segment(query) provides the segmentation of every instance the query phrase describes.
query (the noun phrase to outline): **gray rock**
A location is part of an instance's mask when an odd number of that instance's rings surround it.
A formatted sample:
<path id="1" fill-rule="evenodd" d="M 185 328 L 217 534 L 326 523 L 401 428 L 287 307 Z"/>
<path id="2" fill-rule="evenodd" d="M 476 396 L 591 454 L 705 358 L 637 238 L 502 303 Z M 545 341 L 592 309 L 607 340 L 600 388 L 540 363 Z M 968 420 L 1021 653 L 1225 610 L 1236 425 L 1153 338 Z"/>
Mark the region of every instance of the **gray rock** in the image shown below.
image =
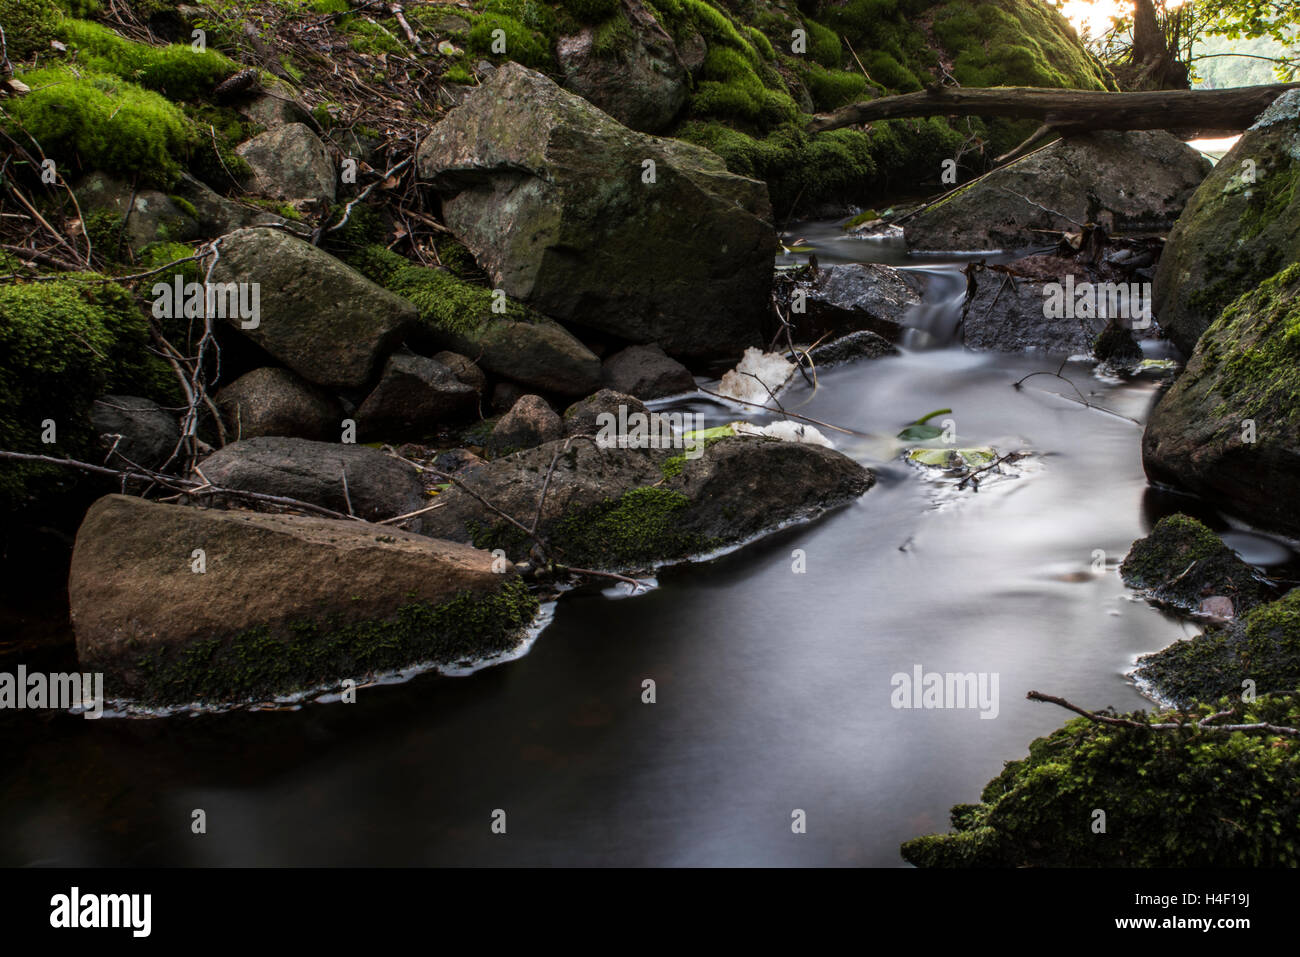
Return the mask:
<path id="1" fill-rule="evenodd" d="M 312 130 L 302 123 L 289 123 L 269 130 L 236 147 L 236 153 L 248 163 L 254 172 L 257 191 L 272 198 L 289 201 L 333 201 L 336 194 L 336 170 L 325 146 Z"/>
<path id="2" fill-rule="evenodd" d="M 438 343 L 463 354 L 476 356 L 478 365 L 492 374 L 510 379 L 535 389 L 565 395 L 583 395 L 599 385 L 600 360 L 583 344 L 559 324 L 539 316 L 531 322 L 497 318 L 488 320 L 473 330 L 461 333 L 440 332 L 434 337 Z"/>
<path id="3" fill-rule="evenodd" d="M 523 395 L 495 425 L 487 443 L 487 450 L 494 455 L 500 455 L 537 446 L 542 443 L 563 437 L 565 433 L 564 425 L 561 419 L 541 397 L 534 395 Z"/>
<path id="4" fill-rule="evenodd" d="M 919 282 L 905 271 L 882 264 L 838 264 L 821 268 L 805 287 L 805 312 L 801 314 L 792 310 L 789 317 L 800 340 L 814 341 L 827 333 L 845 333 L 864 330 L 873 331 L 892 342 L 900 338 L 908 312 L 921 301 Z"/>
<path id="5" fill-rule="evenodd" d="M 144 398 L 132 396 L 106 395 L 94 401 L 90 414 L 91 422 L 106 449 L 116 449 L 108 464 L 122 469 L 132 465 L 155 469 L 163 465 L 178 445 L 180 434 L 177 415 L 163 409 L 156 403 Z"/>
<path id="6" fill-rule="evenodd" d="M 426 504 L 423 485 L 414 468 L 368 446 L 276 437 L 258 437 L 235 442 L 213 453 L 199 464 L 205 478 L 215 485 L 245 491 L 284 496 L 348 514 L 350 501 L 353 514 L 374 522 L 414 511 Z M 410 527 L 419 532 L 418 519 Z M 347 494 L 342 480 L 346 472 Z"/>
<path id="7" fill-rule="evenodd" d="M 734 437 L 714 442 L 696 459 L 674 449 L 598 449 L 588 442 L 573 442 L 569 453 L 558 457 L 537 527 L 561 561 L 578 567 L 627 570 L 679 559 L 750 539 L 796 520 L 807 519 L 862 495 L 875 482 L 873 473 L 832 449 L 766 438 Z M 470 488 L 519 521 L 530 523 L 538 508 L 542 484 L 562 443 L 558 441 L 489 462 L 463 478 Z M 532 542 L 465 492 L 454 487 L 441 495 L 442 507 L 430 513 L 431 534 L 488 548 L 504 548 L 508 555 L 521 557 L 529 553 Z"/>
<path id="8" fill-rule="evenodd" d="M 434 354 L 433 359 L 449 369 L 458 380 L 474 389 L 476 393 L 482 394 L 486 390 L 487 378 L 483 371 L 468 357 L 454 352 L 444 350 Z"/>
<path id="9" fill-rule="evenodd" d="M 1228 304 L 1288 264 L 1300 259 L 1300 90 L 1291 90 L 1278 99 L 1236 143 L 1191 198 L 1168 239 L 1155 276 L 1154 292 L 1156 317 L 1185 355 L 1190 356 L 1198 339 Z"/>
<path id="10" fill-rule="evenodd" d="M 341 434 L 342 411 L 336 399 L 286 369 L 268 366 L 252 370 L 221 389 L 215 400 L 231 441 L 264 436 L 277 436 L 321 440 L 338 439 Z"/>
<path id="11" fill-rule="evenodd" d="M 356 418 L 360 436 L 364 441 L 421 439 L 429 435 L 438 424 L 465 418 L 475 410 L 478 392 L 458 378 L 448 367 L 430 358 L 411 354 L 395 354 L 388 359 L 377 385 L 357 411 Z"/>
<path id="12" fill-rule="evenodd" d="M 811 356 L 817 368 L 826 368 L 863 359 L 875 359 L 899 354 L 899 350 L 888 340 L 874 332 L 862 330 L 838 338 L 818 346 L 811 350 Z"/>
<path id="13" fill-rule="evenodd" d="M 260 319 L 256 328 L 244 329 L 237 317 L 228 320 L 241 332 L 308 381 L 331 389 L 357 389 L 369 384 L 382 361 L 414 326 L 418 313 L 409 302 L 385 290 L 313 245 L 274 229 L 261 227 L 239 230 L 222 238 L 221 256 L 213 272 L 213 282 L 259 283 L 260 293 Z"/>
<path id="14" fill-rule="evenodd" d="M 604 389 L 575 403 L 566 409 L 562 417 L 566 435 L 598 435 L 600 425 L 598 418 L 601 414 L 610 413 L 620 420 L 620 410 L 624 410 L 626 417 L 636 413 L 647 414 L 649 410 L 645 404 L 636 397 L 610 389 Z"/>
<path id="15" fill-rule="evenodd" d="M 224 702 L 268 698 L 423 662 L 455 663 L 516 648 L 537 607 L 510 567 L 502 568 L 489 553 L 387 527 L 346 520 L 159 504 L 128 496 L 109 495 L 94 503 L 78 532 L 69 579 L 70 606 L 79 662 L 86 670 L 104 672 L 107 697 L 137 697 L 153 703 Z M 194 548 L 205 551 L 205 573 L 192 571 Z"/>
<path id="16" fill-rule="evenodd" d="M 443 219 L 500 288 L 556 319 L 607 332 L 636 343 L 658 342 L 672 355 L 728 356 L 758 342 L 777 246 L 765 184 L 728 173 L 721 158 L 695 145 L 637 134 L 538 73 L 509 62 L 498 69 L 424 138 L 417 155 L 419 172 L 443 193 Z M 655 163 L 655 182 L 643 182 L 647 159 Z"/>
<path id="17" fill-rule="evenodd" d="M 290 85 L 282 80 L 276 79 L 270 89 L 263 90 L 236 105 L 235 109 L 250 121 L 269 130 L 294 123 L 308 125 L 309 117 L 305 107 L 297 100 L 296 93 Z"/>
<path id="18" fill-rule="evenodd" d="M 108 211 L 125 218 L 124 237 L 127 246 L 136 251 L 149 243 L 166 241 L 183 242 L 199 236 L 199 225 L 195 217 L 167 194 L 151 189 L 134 189 L 129 183 L 96 171 L 83 178 L 76 186 L 78 200 L 84 215 L 96 211 Z"/>
<path id="19" fill-rule="evenodd" d="M 642 399 L 652 399 L 696 390 L 694 378 L 686 367 L 666 355 L 660 347 L 652 345 L 627 347 L 605 360 L 602 366 L 602 384 L 614 391 L 636 396 Z"/>
<path id="20" fill-rule="evenodd" d="M 1020 248 L 1050 243 L 1050 231 L 1071 232 L 1090 222 L 1103 226 L 1109 234 L 1168 230 L 1209 171 L 1209 161 L 1171 134 L 1160 131 L 1113 132 L 1103 131 L 1068 137 L 988 174 L 910 219 L 904 227 L 907 243 L 912 249 L 970 251 Z"/>
<path id="21" fill-rule="evenodd" d="M 282 217 L 263 210 L 233 201 L 222 196 L 188 173 L 183 173 L 175 189 L 175 195 L 188 202 L 195 211 L 198 225 L 198 234 L 203 237 L 215 237 L 242 228 L 259 225 L 280 225 L 286 222 Z"/>
<path id="22" fill-rule="evenodd" d="M 623 0 L 620 15 L 628 29 L 615 33 L 612 45 L 603 48 L 597 39 L 597 28 L 588 26 L 576 34 L 559 37 L 556 54 L 566 88 L 580 95 L 631 129 L 649 133 L 661 132 L 671 124 L 685 105 L 689 90 L 689 75 L 672 39 L 640 0 Z"/>

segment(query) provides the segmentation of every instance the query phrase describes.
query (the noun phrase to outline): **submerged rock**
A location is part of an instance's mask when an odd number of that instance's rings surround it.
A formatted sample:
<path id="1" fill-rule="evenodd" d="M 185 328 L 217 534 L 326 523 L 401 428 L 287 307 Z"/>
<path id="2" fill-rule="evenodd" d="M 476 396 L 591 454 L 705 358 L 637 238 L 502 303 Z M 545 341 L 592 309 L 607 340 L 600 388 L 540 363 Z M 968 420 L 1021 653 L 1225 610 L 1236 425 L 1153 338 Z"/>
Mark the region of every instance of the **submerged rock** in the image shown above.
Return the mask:
<path id="1" fill-rule="evenodd" d="M 878 334 L 867 330 L 862 330 L 835 339 L 813 348 L 810 354 L 817 368 L 826 368 L 863 359 L 876 359 L 899 354 L 899 350 L 889 340 Z"/>
<path id="2" fill-rule="evenodd" d="M 276 437 L 258 437 L 235 442 L 209 455 L 199 465 L 204 477 L 215 486 L 288 497 L 373 521 L 383 520 L 414 511 L 427 504 L 423 484 L 414 468 L 368 446 Z M 419 531 L 419 519 L 413 519 L 406 527 Z"/>
<path id="3" fill-rule="evenodd" d="M 547 78 L 512 62 L 501 66 L 427 134 L 418 151 L 418 171 L 443 193 L 443 219 L 499 287 L 553 318 L 613 334 L 633 343 L 659 342 L 670 354 L 706 357 L 729 355 L 758 341 L 778 248 L 765 184 L 729 173 L 720 158 L 701 147 L 633 132 Z"/>
<path id="4" fill-rule="evenodd" d="M 105 672 L 108 697 L 128 696 L 153 703 L 220 702 L 261 699 L 424 662 L 451 663 L 507 651 L 519 643 L 538 606 L 510 567 L 501 572 L 488 552 L 360 522 L 159 504 L 113 494 L 94 503 L 78 532 L 69 581 L 70 608 L 81 668 Z M 203 573 L 194 571 L 198 549 L 202 550 Z"/>
<path id="5" fill-rule="evenodd" d="M 1067 137 L 978 179 L 910 219 L 903 229 L 910 249 L 968 251 L 1023 248 L 1052 242 L 1054 233 L 1072 232 L 1091 222 L 1103 226 L 1108 233 L 1166 231 L 1174 225 L 1185 204 L 1212 168 L 1210 162 L 1173 135 L 1162 131 L 1098 132 Z"/>
<path id="6" fill-rule="evenodd" d="M 823 447 L 768 438 L 728 437 L 697 445 L 698 456 L 686 449 L 595 448 L 591 442 L 575 442 L 557 460 L 537 529 L 559 560 L 579 568 L 631 569 L 679 559 L 743 541 L 795 520 L 807 519 L 862 495 L 875 483 L 874 474 L 838 452 Z M 553 442 L 480 466 L 464 482 L 514 519 L 530 526 L 551 461 L 564 442 Z M 528 555 L 533 544 L 524 533 L 489 510 L 468 493 L 454 487 L 439 497 L 442 507 L 430 513 L 426 533 L 491 549 L 502 548 L 515 559 Z"/>
<path id="7" fill-rule="evenodd" d="M 1144 590 L 1152 599 L 1190 611 L 1199 609 L 1204 599 L 1211 597 L 1229 598 L 1236 612 L 1240 613 L 1266 600 L 1268 592 L 1254 568 L 1242 560 L 1207 527 L 1195 519 L 1179 514 L 1162 518 L 1147 537 L 1135 542 L 1120 568 L 1121 578 L 1132 588 Z"/>
<path id="8" fill-rule="evenodd" d="M 1300 326 L 1300 266 L 1289 267 L 1228 307 L 1201 338 L 1186 368 L 1151 412 L 1143 438 L 1142 451 L 1145 470 L 1153 481 L 1177 486 L 1208 497 L 1228 510 L 1265 529 L 1300 535 L 1300 511 L 1294 506 L 1300 491 Z"/>
<path id="9" fill-rule="evenodd" d="M 1236 143 L 1196 191 L 1169 237 L 1155 276 L 1155 308 L 1161 324 L 1185 355 L 1190 356 L 1199 338 L 1231 302 L 1300 257 L 1300 89 L 1284 93 Z"/>
<path id="10" fill-rule="evenodd" d="M 893 343 L 901 337 L 908 312 L 921 301 L 920 283 L 906 271 L 882 264 L 838 264 L 821 268 L 808 280 L 798 283 L 786 295 L 794 295 L 801 289 L 804 295 L 804 312 L 792 307 L 787 317 L 795 327 L 795 335 L 803 341 L 815 341 L 828 333 L 843 334 L 859 331 L 871 331 Z"/>

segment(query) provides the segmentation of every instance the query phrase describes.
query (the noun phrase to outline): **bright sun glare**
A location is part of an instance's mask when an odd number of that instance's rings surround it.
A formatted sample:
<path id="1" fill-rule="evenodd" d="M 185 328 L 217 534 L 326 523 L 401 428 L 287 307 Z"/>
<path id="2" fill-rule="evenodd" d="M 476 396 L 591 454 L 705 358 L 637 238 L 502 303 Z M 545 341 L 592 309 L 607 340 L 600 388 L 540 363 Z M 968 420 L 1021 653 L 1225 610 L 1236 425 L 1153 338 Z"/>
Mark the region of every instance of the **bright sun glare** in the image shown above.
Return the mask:
<path id="1" fill-rule="evenodd" d="M 1074 25 L 1081 35 L 1086 32 L 1095 38 L 1110 28 L 1112 18 L 1132 12 L 1132 0 L 1066 0 L 1061 6 L 1062 13 Z M 1165 5 L 1170 8 L 1181 6 L 1183 0 L 1170 0 Z"/>

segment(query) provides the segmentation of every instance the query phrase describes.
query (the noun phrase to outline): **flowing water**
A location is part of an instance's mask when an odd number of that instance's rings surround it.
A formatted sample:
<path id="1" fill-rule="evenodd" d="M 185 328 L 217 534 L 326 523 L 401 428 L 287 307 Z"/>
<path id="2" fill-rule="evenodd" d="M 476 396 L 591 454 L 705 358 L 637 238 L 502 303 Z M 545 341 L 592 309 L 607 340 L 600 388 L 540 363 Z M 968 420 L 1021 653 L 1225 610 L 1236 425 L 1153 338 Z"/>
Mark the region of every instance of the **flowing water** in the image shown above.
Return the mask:
<path id="1" fill-rule="evenodd" d="M 600 587 L 568 593 L 527 656 L 465 677 L 421 676 L 403 684 L 361 689 L 356 705 L 314 704 L 295 710 L 89 721 L 69 715 L 6 715 L 0 799 L 0 864 L 389 864 L 900 865 L 899 841 L 946 827 L 951 804 L 976 800 L 985 782 L 1068 716 L 1061 709 L 1024 700 L 1032 688 L 1092 707 L 1149 707 L 1125 675 L 1137 655 L 1156 650 L 1190 632 L 1128 594 L 1114 568 L 1133 540 L 1178 503 L 1148 489 L 1140 464 L 1140 425 L 1155 394 L 1156 380 L 1102 381 L 1081 361 L 1063 371 L 1101 412 L 1071 400 L 1069 383 L 1036 375 L 1018 392 L 1011 383 L 1032 372 L 1057 369 L 1061 357 L 989 355 L 939 347 L 956 323 L 964 280 L 951 261 L 909 260 L 897 245 L 846 239 L 824 223 L 805 232 L 823 263 L 853 259 L 901 262 L 920 269 L 928 287 L 903 356 L 824 369 L 816 394 L 801 382 L 781 397 L 786 409 L 865 433 L 889 435 L 932 409 L 951 407 L 959 444 L 1033 450 L 1014 477 L 989 480 L 976 492 L 892 458 L 889 442 L 825 431 L 841 450 L 878 470 L 879 484 L 856 503 L 712 561 L 660 570 L 657 589 L 631 598 Z M 997 710 L 895 709 L 891 676 L 922 670 L 997 676 Z M 1291 557 L 1288 550 L 1238 531 L 1234 544 L 1277 562 Z M 741 412 L 699 399 L 682 404 L 721 425 Z M 206 811 L 207 834 L 191 834 L 192 811 Z M 807 833 L 792 833 L 794 810 L 806 812 Z M 655 703 L 642 703 L 644 680 L 655 681 Z M 506 834 L 491 831 L 496 810 L 505 811 Z"/>

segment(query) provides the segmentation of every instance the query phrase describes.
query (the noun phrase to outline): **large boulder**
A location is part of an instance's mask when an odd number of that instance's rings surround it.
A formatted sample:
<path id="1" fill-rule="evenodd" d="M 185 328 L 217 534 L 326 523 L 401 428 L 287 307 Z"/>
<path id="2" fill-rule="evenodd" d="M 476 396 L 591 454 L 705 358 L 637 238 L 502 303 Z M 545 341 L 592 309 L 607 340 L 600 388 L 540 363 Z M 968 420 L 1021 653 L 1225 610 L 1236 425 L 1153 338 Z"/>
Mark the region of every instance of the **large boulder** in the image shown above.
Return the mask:
<path id="1" fill-rule="evenodd" d="M 600 108 L 624 125 L 643 132 L 658 133 L 668 127 L 684 107 L 689 93 L 689 73 L 669 35 L 640 0 L 623 0 L 613 29 L 607 24 L 600 27 L 585 26 L 578 33 L 559 37 L 555 53 L 563 76 L 564 86 Z"/>
<path id="2" fill-rule="evenodd" d="M 413 512 L 428 503 L 416 469 L 369 446 L 277 437 L 256 437 L 232 443 L 206 457 L 199 465 L 204 479 L 219 487 L 286 497 L 375 521 Z M 419 531 L 418 518 L 406 526 Z"/>
<path id="3" fill-rule="evenodd" d="M 164 703 L 261 699 L 424 662 L 451 663 L 500 653 L 517 646 L 537 607 L 511 567 L 503 568 L 490 554 L 461 545 L 359 522 L 158 504 L 129 496 L 108 495 L 91 506 L 77 535 L 69 579 L 70 609 L 81 667 L 106 673 L 106 693 Z"/>
<path id="4" fill-rule="evenodd" d="M 1191 198 L 1168 239 L 1155 276 L 1155 312 L 1161 324 L 1186 356 L 1191 354 L 1199 337 L 1229 303 L 1290 263 L 1300 261 L 1300 90 L 1291 90 L 1278 99 L 1236 143 Z"/>
<path id="5" fill-rule="evenodd" d="M 792 295 L 803 294 L 803 311 L 791 307 L 787 318 L 794 324 L 796 336 L 801 340 L 816 341 L 831 333 L 838 335 L 859 331 L 872 331 L 894 343 L 901 337 L 908 314 L 921 302 L 920 283 L 911 273 L 883 264 L 839 264 L 821 268 L 807 280 L 796 283 L 790 291 Z"/>
<path id="6" fill-rule="evenodd" d="M 1212 166 L 1208 160 L 1171 134 L 1157 131 L 1117 132 L 1103 131 L 1068 137 L 978 179 L 909 220 L 904 228 L 907 243 L 912 249 L 966 251 L 1020 248 L 1045 244 L 1052 232 L 1076 231 L 1086 223 L 1096 223 L 1111 233 L 1169 230 Z"/>
<path id="7" fill-rule="evenodd" d="M 727 356 L 759 341 L 777 246 L 765 184 L 727 172 L 722 159 L 699 146 L 635 133 L 542 75 L 507 62 L 429 132 L 417 152 L 419 172 L 443 192 L 443 218 L 500 288 L 552 317 L 606 332 L 635 343 L 658 342 L 670 353 L 691 356 Z"/>
<path id="8" fill-rule="evenodd" d="M 318 440 L 337 439 L 342 435 L 342 411 L 336 399 L 286 369 L 269 366 L 252 370 L 221 389 L 216 395 L 215 402 L 229 436 L 233 440 L 267 436 L 284 436 Z"/>
<path id="9" fill-rule="evenodd" d="M 1229 306 L 1201 337 L 1185 369 L 1152 411 L 1144 434 L 1142 449 L 1144 466 L 1150 479 L 1196 492 L 1257 525 L 1292 535 L 1300 535 L 1300 511 L 1295 506 L 1300 484 L 1300 264 L 1293 264 Z"/>
<path id="10" fill-rule="evenodd" d="M 462 480 L 469 488 L 521 523 L 531 526 L 549 472 L 550 478 L 537 530 L 561 561 L 583 568 L 630 569 L 684 558 L 747 540 L 796 520 L 807 519 L 862 495 L 875 482 L 873 473 L 833 449 L 776 439 L 732 436 L 691 448 L 597 448 L 592 442 L 573 442 L 567 454 L 554 458 L 567 440 L 551 442 L 480 466 Z M 513 559 L 528 555 L 532 544 L 526 535 L 467 492 L 453 487 L 439 496 L 441 507 L 431 512 L 426 533 L 487 548 L 503 548 Z"/>
<path id="11" fill-rule="evenodd" d="M 256 327 L 247 329 L 237 316 L 227 320 L 281 362 L 312 383 L 335 389 L 360 389 L 371 381 L 383 360 L 405 336 L 418 317 L 412 304 L 380 287 L 346 265 L 307 242 L 273 228 L 259 227 L 238 230 L 221 238 L 220 257 L 212 273 L 213 282 L 259 283 L 260 314 Z"/>
<path id="12" fill-rule="evenodd" d="M 378 384 L 357 410 L 356 419 L 359 432 L 364 440 L 422 439 L 429 435 L 438 424 L 465 417 L 475 410 L 478 394 L 473 387 L 464 383 L 446 366 L 430 358 L 412 354 L 394 354 L 387 361 Z"/>
<path id="13" fill-rule="evenodd" d="M 248 163 L 254 174 L 256 191 L 275 199 L 290 201 L 332 202 L 336 194 L 336 171 L 325 144 L 303 123 L 289 123 L 268 130 L 239 145 L 234 151 Z"/>

